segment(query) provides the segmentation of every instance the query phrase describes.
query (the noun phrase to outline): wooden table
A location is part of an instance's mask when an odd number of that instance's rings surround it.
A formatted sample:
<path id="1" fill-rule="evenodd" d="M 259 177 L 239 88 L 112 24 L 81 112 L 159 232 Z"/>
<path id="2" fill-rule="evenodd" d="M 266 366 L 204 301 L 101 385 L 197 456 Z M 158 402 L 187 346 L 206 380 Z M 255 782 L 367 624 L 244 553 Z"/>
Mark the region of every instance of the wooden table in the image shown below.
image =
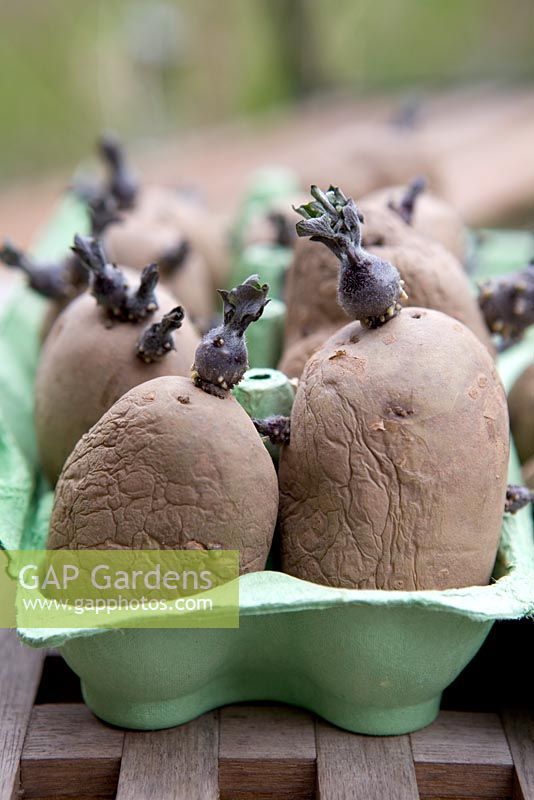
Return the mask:
<path id="1" fill-rule="evenodd" d="M 122 800 L 292 800 L 317 797 L 323 800 L 405 800 L 449 798 L 467 800 L 534 800 L 534 714 L 524 710 L 494 712 L 442 711 L 434 724 L 412 735 L 380 738 L 356 735 L 342 731 L 299 709 L 273 704 L 228 706 L 180 727 L 158 732 L 133 732 L 116 729 L 97 720 L 81 701 L 78 679 L 57 654 L 23 648 L 12 631 L 0 631 L 0 800 L 19 798 L 78 800 L 116 798 Z"/>

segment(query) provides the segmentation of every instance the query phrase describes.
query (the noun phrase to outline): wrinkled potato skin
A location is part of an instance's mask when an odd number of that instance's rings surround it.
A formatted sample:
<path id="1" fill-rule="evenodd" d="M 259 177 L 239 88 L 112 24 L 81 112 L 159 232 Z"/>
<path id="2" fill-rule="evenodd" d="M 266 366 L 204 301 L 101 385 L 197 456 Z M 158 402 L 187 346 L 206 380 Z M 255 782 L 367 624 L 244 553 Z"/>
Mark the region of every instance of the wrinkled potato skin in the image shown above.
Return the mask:
<path id="1" fill-rule="evenodd" d="M 188 378 L 164 377 L 138 386 L 124 395 L 80 441 L 66 463 L 57 486 L 47 545 L 52 549 L 117 548 L 140 549 L 181 549 L 191 540 L 207 545 L 240 550 L 241 572 L 260 570 L 265 566 L 276 522 L 278 506 L 278 483 L 271 459 L 247 414 L 231 396 L 223 400 L 196 389 Z"/>
<path id="2" fill-rule="evenodd" d="M 416 232 L 440 243 L 463 264 L 465 262 L 467 242 L 467 232 L 460 215 L 451 205 L 430 192 L 424 191 L 416 200 L 413 218 L 410 227 Z M 375 204 L 387 208 L 390 201 L 399 204 L 406 190 L 407 185 L 391 187 L 379 190 L 364 197 L 362 203 L 369 206 Z"/>
<path id="3" fill-rule="evenodd" d="M 488 331 L 466 275 L 460 263 L 443 246 L 420 235 L 411 229 L 393 212 L 376 204 L 362 203 L 358 206 L 364 214 L 363 245 L 371 252 L 395 265 L 403 278 L 410 305 L 433 308 L 459 320 L 473 331 L 493 356 L 495 351 Z M 309 240 L 299 240 L 287 279 L 286 300 L 288 309 L 285 336 L 285 349 L 289 348 L 295 341 L 329 325 L 341 325 L 348 320 L 336 300 L 339 264 L 335 256 L 325 247 Z"/>
<path id="4" fill-rule="evenodd" d="M 278 365 L 277 369 L 284 373 L 289 378 L 300 378 L 308 360 L 340 326 L 328 326 L 312 334 L 294 342 L 284 353 L 282 358 Z"/>
<path id="5" fill-rule="evenodd" d="M 107 256 L 114 263 L 127 264 L 130 268 L 141 271 L 148 263 L 156 262 L 170 248 L 176 245 L 182 238 L 179 228 L 149 221 L 143 223 L 139 217 L 132 214 L 121 223 L 109 226 L 104 235 L 104 245 Z M 173 274 L 161 277 L 161 282 L 175 297 L 179 297 L 185 309 L 192 319 L 205 320 L 209 319 L 213 310 L 211 277 L 205 261 L 197 251 L 192 250 Z"/>
<path id="6" fill-rule="evenodd" d="M 162 375 L 174 374 L 189 375 L 199 338 L 186 317 L 180 330 L 174 332 L 175 350 L 165 355 L 161 362 L 146 364 L 137 357 L 135 347 L 140 334 L 151 324 L 158 321 L 176 305 L 176 300 L 158 288 L 159 309 L 152 315 L 139 323 L 111 322 L 97 305 L 93 297 L 87 293 L 74 300 L 58 317 L 45 342 L 38 367 L 35 392 L 35 418 L 37 441 L 43 471 L 52 485 L 56 482 L 65 461 L 77 442 L 124 393 L 134 386 Z"/>
<path id="7" fill-rule="evenodd" d="M 518 454 L 522 463 L 534 456 L 534 363 L 526 368 L 516 381 L 511 390 L 508 399 L 511 428 Z"/>
<path id="8" fill-rule="evenodd" d="M 488 584 L 499 542 L 506 487 L 509 441 L 506 397 L 490 355 L 467 328 L 440 312 L 409 307 L 379 330 L 368 330 L 353 322 L 333 335 L 308 362 L 298 388 L 292 414 L 291 443 L 281 451 L 279 478 L 281 494 L 280 507 L 283 570 L 300 578 L 337 587 L 405 590 L 436 589 Z"/>

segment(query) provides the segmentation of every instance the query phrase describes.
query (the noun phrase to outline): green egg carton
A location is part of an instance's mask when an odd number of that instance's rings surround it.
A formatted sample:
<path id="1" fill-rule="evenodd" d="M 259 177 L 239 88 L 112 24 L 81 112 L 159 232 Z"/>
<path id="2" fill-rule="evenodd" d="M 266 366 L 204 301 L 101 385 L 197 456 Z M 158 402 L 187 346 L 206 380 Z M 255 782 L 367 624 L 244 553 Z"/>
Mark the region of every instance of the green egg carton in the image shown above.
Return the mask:
<path id="1" fill-rule="evenodd" d="M 240 701 L 280 701 L 304 707 L 350 731 L 380 735 L 402 734 L 430 724 L 438 712 L 441 694 L 477 652 L 496 620 L 520 618 L 534 611 L 534 547 L 531 515 L 527 509 L 513 517 L 505 515 L 493 584 L 454 590 L 409 592 L 347 590 L 315 585 L 270 569 L 240 577 L 240 627 L 233 629 L 20 629 L 21 640 L 33 647 L 57 647 L 80 678 L 85 701 L 95 714 L 110 723 L 134 729 L 159 729 L 184 723 L 210 709 Z M 0 317 L 0 540 L 6 550 L 44 548 L 52 497 L 37 471 L 32 420 L 32 390 L 44 304 L 28 290 L 18 289 Z M 501 357 L 500 368 L 507 387 L 531 356 L 532 339 Z M 518 481 L 518 465 L 513 455 L 509 479 Z M 63 246 L 70 240 L 71 230 L 64 232 Z"/>
<path id="2" fill-rule="evenodd" d="M 478 229 L 471 231 L 471 263 L 478 279 L 489 278 L 505 273 L 523 269 L 534 256 L 534 235 L 529 231 L 523 231 L 495 229 Z"/>
<path id="3" fill-rule="evenodd" d="M 281 245 L 266 243 L 251 244 L 240 253 L 230 277 L 230 284 L 234 286 L 244 281 L 250 274 L 259 274 L 263 282 L 267 282 L 270 288 L 269 296 L 280 301 L 284 299 L 285 276 L 292 260 L 292 248 Z"/>
<path id="4" fill-rule="evenodd" d="M 288 205 L 301 189 L 298 177 L 294 171 L 281 166 L 268 166 L 258 170 L 252 175 L 243 197 L 231 234 L 231 243 L 234 256 L 239 256 L 243 248 L 248 226 L 257 216 L 266 213 L 274 204 L 287 201 Z"/>
<path id="5" fill-rule="evenodd" d="M 292 259 L 292 252 L 290 248 L 268 244 L 254 244 L 244 249 L 237 259 L 229 280 L 229 285 L 235 286 L 244 281 L 252 274 L 258 274 L 262 283 L 268 283 L 270 301 L 265 308 L 261 318 L 247 330 L 247 341 L 250 367 L 266 367 L 273 368 L 277 366 L 282 353 L 286 312 L 286 307 L 283 301 L 285 276 Z"/>

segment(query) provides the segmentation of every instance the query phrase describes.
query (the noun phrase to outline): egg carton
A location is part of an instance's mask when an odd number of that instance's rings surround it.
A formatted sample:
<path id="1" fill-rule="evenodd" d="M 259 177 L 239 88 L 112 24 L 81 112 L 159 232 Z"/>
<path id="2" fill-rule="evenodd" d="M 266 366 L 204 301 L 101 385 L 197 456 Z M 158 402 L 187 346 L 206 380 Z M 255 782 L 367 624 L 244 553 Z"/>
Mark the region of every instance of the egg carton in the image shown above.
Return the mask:
<path id="1" fill-rule="evenodd" d="M 271 569 L 240 577 L 240 623 L 237 629 L 20 629 L 21 641 L 34 648 L 56 646 L 80 678 L 85 702 L 97 716 L 117 726 L 140 729 L 157 729 L 181 724 L 211 709 L 233 702 L 271 700 L 305 707 L 344 729 L 381 736 L 410 732 L 431 723 L 438 712 L 441 695 L 477 652 L 496 620 L 517 619 L 534 611 L 534 545 L 531 515 L 527 509 L 513 517 L 506 515 L 492 584 L 454 590 L 409 592 L 338 589 L 309 583 Z M 38 474 L 32 419 L 32 388 L 39 343 L 39 326 L 45 304 L 28 290 L 18 289 L 0 317 L 0 541 L 5 550 L 44 548 L 53 496 Z M 507 388 L 531 357 L 533 338 L 500 357 L 500 371 Z M 56 219 L 55 232 L 41 248 L 49 256 L 61 234 L 63 248 L 79 218 L 67 202 L 61 226 Z M 518 464 L 512 453 L 510 482 L 518 481 Z M 267 392 L 262 401 L 264 410 L 269 407 Z"/>

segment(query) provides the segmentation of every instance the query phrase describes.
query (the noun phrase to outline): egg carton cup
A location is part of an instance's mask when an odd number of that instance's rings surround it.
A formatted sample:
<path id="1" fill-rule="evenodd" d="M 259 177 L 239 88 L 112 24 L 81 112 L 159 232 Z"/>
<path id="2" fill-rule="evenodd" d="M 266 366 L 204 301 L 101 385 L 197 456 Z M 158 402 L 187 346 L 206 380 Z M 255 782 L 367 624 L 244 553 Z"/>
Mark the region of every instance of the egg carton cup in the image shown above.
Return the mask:
<path id="1" fill-rule="evenodd" d="M 441 695 L 477 652 L 496 620 L 520 618 L 534 611 L 534 546 L 531 514 L 528 508 L 514 516 L 505 515 L 492 585 L 441 591 L 404 592 L 339 589 L 316 585 L 271 569 L 239 577 L 240 623 L 237 629 L 19 629 L 21 641 L 35 648 L 57 646 L 71 668 L 80 676 L 84 700 L 94 713 L 111 724 L 133 729 L 157 729 L 181 724 L 213 708 L 234 702 L 271 700 L 305 707 L 340 727 L 360 733 L 386 735 L 406 733 L 430 724 L 438 713 Z M 29 290 L 18 288 L 0 318 L 0 541 L 5 550 L 44 548 L 53 496 L 38 472 L 32 418 L 33 384 L 44 303 Z M 500 369 L 507 388 L 531 357 L 533 338 L 500 357 Z M 72 228 L 66 231 L 55 223 L 62 247 L 69 241 Z M 263 387 L 264 396 L 251 406 L 269 410 L 268 391 Z M 509 479 L 518 482 L 518 465 L 513 453 Z M 55 249 L 49 237 L 42 247 L 49 254 Z M 279 393 L 273 392 L 273 410 L 279 409 Z"/>

